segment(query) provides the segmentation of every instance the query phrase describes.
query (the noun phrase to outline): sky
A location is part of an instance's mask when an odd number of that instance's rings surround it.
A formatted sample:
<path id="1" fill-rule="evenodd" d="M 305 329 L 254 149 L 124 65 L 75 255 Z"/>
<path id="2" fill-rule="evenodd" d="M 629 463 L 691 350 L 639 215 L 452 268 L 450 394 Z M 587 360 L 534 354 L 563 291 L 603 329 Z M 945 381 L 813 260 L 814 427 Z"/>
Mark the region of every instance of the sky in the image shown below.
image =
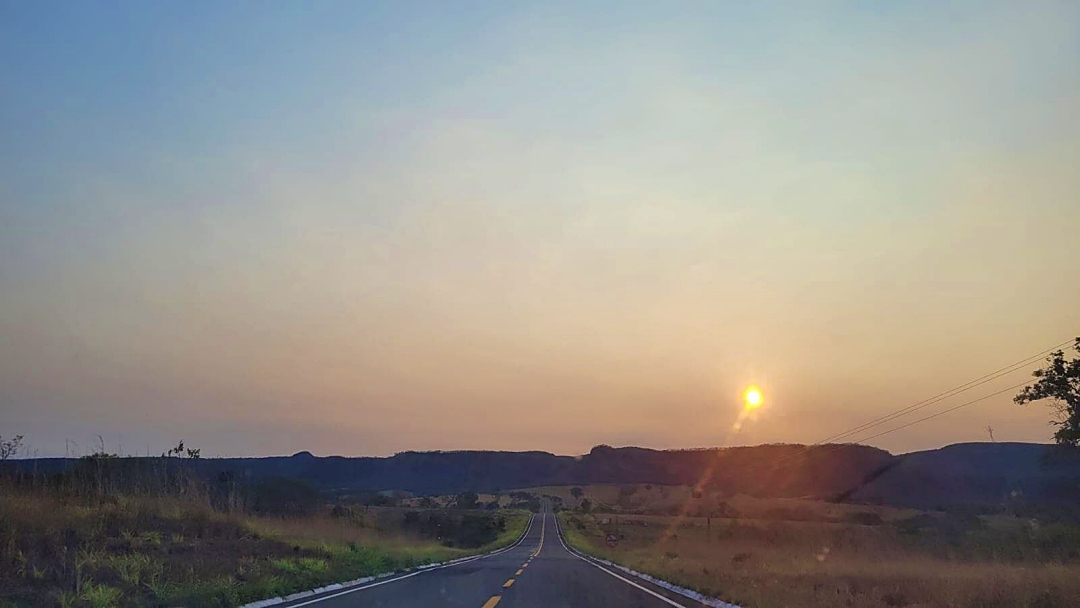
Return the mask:
<path id="1" fill-rule="evenodd" d="M 180 439 L 214 456 L 291 454 L 383 455 L 421 449 L 536 449 L 576 455 L 599 443 L 664 448 L 818 441 L 1080 336 L 1080 196 L 1080 5 L 1073 2 L 543 2 L 3 2 L 0 10 L 0 437 L 23 434 L 31 455 L 83 454 L 102 445 L 120 453 L 160 453 Z M 869 441 L 896 453 L 972 440 L 1049 441 L 1048 408 L 1012 404 L 1011 392 Z M 1023 381 L 1029 368 L 919 412 L 927 414 Z M 765 404 L 736 432 L 744 388 L 761 386 Z"/>

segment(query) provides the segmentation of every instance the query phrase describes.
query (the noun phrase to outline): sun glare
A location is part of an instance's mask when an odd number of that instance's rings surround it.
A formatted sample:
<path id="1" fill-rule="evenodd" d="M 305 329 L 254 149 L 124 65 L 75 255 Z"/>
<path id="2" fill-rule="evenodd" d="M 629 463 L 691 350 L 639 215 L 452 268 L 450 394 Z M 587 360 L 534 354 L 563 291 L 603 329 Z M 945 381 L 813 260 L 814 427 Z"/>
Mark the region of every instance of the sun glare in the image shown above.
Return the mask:
<path id="1" fill-rule="evenodd" d="M 744 397 L 747 408 L 755 408 L 761 405 L 762 401 L 762 395 L 759 389 L 755 387 L 750 387 L 745 391 Z"/>

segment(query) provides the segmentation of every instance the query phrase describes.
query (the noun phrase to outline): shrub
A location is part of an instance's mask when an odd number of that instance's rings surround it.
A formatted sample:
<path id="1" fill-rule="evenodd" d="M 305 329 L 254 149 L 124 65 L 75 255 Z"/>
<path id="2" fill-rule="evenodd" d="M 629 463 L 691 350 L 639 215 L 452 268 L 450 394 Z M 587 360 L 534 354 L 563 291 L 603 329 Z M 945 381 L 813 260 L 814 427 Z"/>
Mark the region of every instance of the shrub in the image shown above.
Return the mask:
<path id="1" fill-rule="evenodd" d="M 403 522 L 403 528 L 419 533 L 421 537 L 440 540 L 445 546 L 463 548 L 476 548 L 495 541 L 506 528 L 506 519 L 504 515 L 486 512 L 478 513 L 470 513 L 435 511 L 422 514 L 414 511 L 406 512 Z"/>
<path id="2" fill-rule="evenodd" d="M 312 514 L 318 509 L 322 501 L 320 494 L 316 488 L 307 482 L 299 479 L 291 478 L 268 478 L 258 483 L 255 488 L 253 508 L 258 514 L 284 516 L 300 516 Z"/>
<path id="3" fill-rule="evenodd" d="M 456 497 L 455 506 L 460 509 L 475 509 L 479 507 L 478 500 L 478 495 L 474 492 L 463 492 Z"/>
<path id="4" fill-rule="evenodd" d="M 466 548 L 476 548 L 495 541 L 501 531 L 505 529 L 505 521 L 501 518 L 492 517 L 484 515 L 475 515 L 469 514 L 464 517 L 460 528 L 454 536 L 454 546 Z"/>

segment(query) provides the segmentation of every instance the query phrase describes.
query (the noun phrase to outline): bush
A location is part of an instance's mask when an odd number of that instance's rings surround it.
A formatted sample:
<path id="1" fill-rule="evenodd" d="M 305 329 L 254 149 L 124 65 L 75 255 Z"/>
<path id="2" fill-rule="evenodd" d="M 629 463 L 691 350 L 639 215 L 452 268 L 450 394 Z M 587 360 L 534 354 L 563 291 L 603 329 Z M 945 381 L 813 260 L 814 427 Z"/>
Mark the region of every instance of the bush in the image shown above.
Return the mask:
<path id="1" fill-rule="evenodd" d="M 482 515 L 469 514 L 464 517 L 460 527 L 453 538 L 454 546 L 466 548 L 476 548 L 495 541 L 498 537 L 499 533 L 505 529 L 505 521 L 501 518 Z"/>
<path id="2" fill-rule="evenodd" d="M 299 479 L 278 477 L 264 479 L 256 485 L 254 492 L 253 510 L 258 514 L 293 517 L 314 514 L 323 502 L 318 490 L 308 482 Z"/>
<path id="3" fill-rule="evenodd" d="M 463 492 L 456 497 L 455 507 L 461 509 L 479 509 L 478 496 L 475 492 Z"/>
<path id="4" fill-rule="evenodd" d="M 438 511 L 423 513 L 410 511 L 405 514 L 403 522 L 404 528 L 414 531 L 424 538 L 440 540 L 444 546 L 463 548 L 477 548 L 495 541 L 506 528 L 506 519 L 503 515 L 495 513 L 469 513 Z"/>

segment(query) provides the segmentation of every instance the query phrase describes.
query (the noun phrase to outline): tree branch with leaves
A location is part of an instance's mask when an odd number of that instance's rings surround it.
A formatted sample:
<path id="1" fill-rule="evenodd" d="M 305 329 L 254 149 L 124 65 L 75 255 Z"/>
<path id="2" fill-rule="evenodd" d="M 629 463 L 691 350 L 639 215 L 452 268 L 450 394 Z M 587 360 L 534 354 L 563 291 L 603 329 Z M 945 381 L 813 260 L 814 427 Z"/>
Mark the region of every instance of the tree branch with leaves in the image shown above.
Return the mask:
<path id="1" fill-rule="evenodd" d="M 1070 360 L 1066 360 L 1064 351 L 1059 350 L 1052 353 L 1046 360 L 1046 367 L 1034 371 L 1032 375 L 1038 380 L 1025 388 L 1013 399 L 1016 404 L 1024 404 L 1035 401 L 1050 400 L 1049 404 L 1055 411 L 1055 419 L 1050 423 L 1058 428 L 1054 435 L 1055 441 L 1059 444 L 1080 447 L 1080 358 Z M 1073 349 L 1080 353 L 1080 337 L 1076 337 Z"/>

